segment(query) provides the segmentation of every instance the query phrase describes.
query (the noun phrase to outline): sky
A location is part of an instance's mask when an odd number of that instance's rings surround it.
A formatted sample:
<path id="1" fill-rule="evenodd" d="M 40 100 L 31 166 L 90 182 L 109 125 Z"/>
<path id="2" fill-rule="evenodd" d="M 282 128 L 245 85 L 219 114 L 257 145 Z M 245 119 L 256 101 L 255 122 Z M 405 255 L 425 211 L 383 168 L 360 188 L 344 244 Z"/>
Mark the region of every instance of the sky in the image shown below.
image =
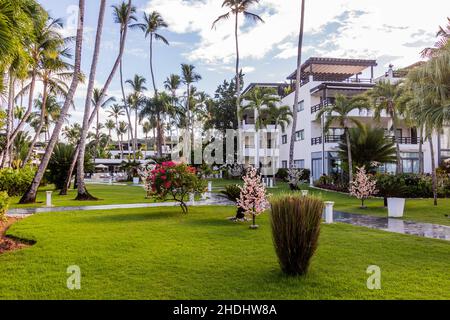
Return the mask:
<path id="1" fill-rule="evenodd" d="M 434 45 L 438 25 L 446 25 L 450 10 L 450 0 L 408 0 L 306 0 L 303 60 L 313 56 L 322 57 L 375 59 L 379 62 L 374 75 L 382 75 L 391 63 L 397 68 L 408 66 L 420 59 L 420 51 L 425 47 Z M 144 12 L 158 11 L 170 26 L 159 31 L 171 44 L 156 43 L 154 47 L 154 64 L 157 87 L 162 88 L 164 80 L 172 73 L 180 74 L 180 63 L 194 64 L 203 78 L 196 86 L 211 95 L 223 80 L 233 78 L 235 58 L 234 35 L 234 23 L 231 19 L 220 23 L 214 29 L 211 24 L 218 16 L 227 12 L 226 8 L 221 8 L 222 0 L 134 0 L 133 4 L 137 7 L 137 15 L 141 20 Z M 248 10 L 263 17 L 264 23 L 256 23 L 240 18 L 239 27 L 241 66 L 245 75 L 245 83 L 258 82 L 284 82 L 289 74 L 295 70 L 296 62 L 300 9 L 300 0 L 262 0 Z M 140 30 L 130 30 L 124 55 L 124 79 L 131 79 L 137 73 L 147 79 L 147 88 L 152 89 L 149 63 L 149 42 Z M 120 3 L 120 0 L 108 0 L 106 16 L 95 87 L 101 88 L 113 65 L 119 46 L 119 28 L 112 18 L 112 5 Z M 100 1 L 88 0 L 86 4 L 85 37 L 82 60 L 82 71 L 88 76 L 93 50 Z M 38 0 L 52 17 L 64 19 L 64 35 L 74 35 L 78 0 Z M 71 112 L 70 122 L 81 122 L 87 84 L 80 84 L 75 97 L 76 109 Z M 110 88 L 109 95 L 120 99 L 121 95 L 118 73 Z M 103 110 L 101 116 L 104 121 L 108 115 Z"/>

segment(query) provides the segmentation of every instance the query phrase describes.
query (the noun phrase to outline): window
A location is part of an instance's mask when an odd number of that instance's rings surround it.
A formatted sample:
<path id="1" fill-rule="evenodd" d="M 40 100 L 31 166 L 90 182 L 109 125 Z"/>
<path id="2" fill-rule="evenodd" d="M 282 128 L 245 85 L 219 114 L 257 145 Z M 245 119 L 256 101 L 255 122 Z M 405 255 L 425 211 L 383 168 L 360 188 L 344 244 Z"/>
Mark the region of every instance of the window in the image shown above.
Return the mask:
<path id="1" fill-rule="evenodd" d="M 288 167 L 288 165 L 287 160 L 283 160 L 282 163 L 282 168 L 287 169 Z"/>
<path id="2" fill-rule="evenodd" d="M 283 135 L 282 138 L 282 144 L 287 144 L 287 135 Z"/>
<path id="3" fill-rule="evenodd" d="M 297 112 L 300 112 L 304 110 L 304 102 L 303 100 L 298 103 Z"/>
<path id="4" fill-rule="evenodd" d="M 304 140 L 304 130 L 299 130 L 301 131 L 297 131 L 296 134 L 295 139 L 296 137 L 296 141 L 300 141 Z"/>
<path id="5" fill-rule="evenodd" d="M 328 130 L 328 134 L 332 136 L 337 136 L 335 137 L 341 136 L 345 133 L 343 128 L 331 128 Z"/>
<path id="6" fill-rule="evenodd" d="M 305 161 L 303 160 L 294 160 L 294 167 L 299 169 L 303 169 L 305 166 Z"/>

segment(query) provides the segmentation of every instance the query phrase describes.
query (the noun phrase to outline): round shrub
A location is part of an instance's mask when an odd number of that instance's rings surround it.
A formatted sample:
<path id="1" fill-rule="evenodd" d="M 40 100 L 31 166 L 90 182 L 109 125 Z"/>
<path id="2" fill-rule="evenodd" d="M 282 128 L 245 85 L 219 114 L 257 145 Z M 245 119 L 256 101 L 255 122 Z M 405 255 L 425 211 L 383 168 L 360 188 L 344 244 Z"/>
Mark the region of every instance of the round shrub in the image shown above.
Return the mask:
<path id="1" fill-rule="evenodd" d="M 24 168 L 16 169 L 10 168 L 6 168 L 0 169 L 0 191 L 4 191 L 10 196 L 18 196 L 24 194 L 28 188 L 31 184 L 35 174 L 35 169 L 30 166 L 25 166 Z"/>

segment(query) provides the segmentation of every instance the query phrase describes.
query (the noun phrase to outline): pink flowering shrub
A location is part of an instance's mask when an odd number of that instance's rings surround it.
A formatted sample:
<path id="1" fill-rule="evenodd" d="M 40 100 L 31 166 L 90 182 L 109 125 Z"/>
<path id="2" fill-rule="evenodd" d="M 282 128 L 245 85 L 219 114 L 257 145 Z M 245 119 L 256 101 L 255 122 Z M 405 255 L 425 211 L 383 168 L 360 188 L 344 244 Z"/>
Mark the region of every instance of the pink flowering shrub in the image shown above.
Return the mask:
<path id="1" fill-rule="evenodd" d="M 360 200 L 361 200 L 361 208 L 365 208 L 364 203 L 365 200 L 379 191 L 376 188 L 376 181 L 371 175 L 367 174 L 364 167 L 358 168 L 354 179 L 350 185 L 350 194 Z"/>
<path id="2" fill-rule="evenodd" d="M 244 182 L 244 186 L 239 188 L 241 189 L 240 197 L 237 201 L 238 207 L 242 209 L 245 214 L 252 215 L 253 221 L 253 226 L 256 227 L 255 222 L 256 216 L 260 214 L 266 210 L 269 206 L 267 198 L 266 189 L 264 185 L 261 180 L 261 178 L 257 171 L 254 167 L 250 167 L 243 178 Z"/>
<path id="3" fill-rule="evenodd" d="M 164 201 L 170 199 L 179 202 L 183 213 L 187 213 L 188 209 L 185 201 L 190 193 L 201 193 L 205 191 L 205 181 L 200 179 L 197 175 L 196 169 L 183 163 L 178 164 L 172 161 L 168 161 L 157 165 L 147 174 L 145 183 L 148 196 L 152 196 Z"/>

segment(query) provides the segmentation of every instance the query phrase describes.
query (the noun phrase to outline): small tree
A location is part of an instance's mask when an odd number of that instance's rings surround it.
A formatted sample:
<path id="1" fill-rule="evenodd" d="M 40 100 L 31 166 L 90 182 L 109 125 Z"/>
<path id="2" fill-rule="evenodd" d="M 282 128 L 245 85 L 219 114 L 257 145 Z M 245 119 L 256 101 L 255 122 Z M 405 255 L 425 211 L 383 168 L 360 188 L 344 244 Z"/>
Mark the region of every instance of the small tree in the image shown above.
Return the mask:
<path id="1" fill-rule="evenodd" d="M 376 188 L 376 181 L 371 175 L 367 174 L 364 167 L 358 167 L 356 175 L 350 186 L 350 194 L 361 200 L 361 208 L 366 208 L 364 205 L 364 201 L 371 196 L 377 193 L 378 191 Z"/>
<path id="2" fill-rule="evenodd" d="M 305 183 L 306 181 L 304 178 L 304 169 L 302 169 L 292 168 L 288 170 L 288 183 L 291 190 L 299 190 L 299 186 L 297 186 L 301 183 Z"/>
<path id="3" fill-rule="evenodd" d="M 253 223 L 251 227 L 254 229 L 258 227 L 255 223 L 256 216 L 260 214 L 266 210 L 269 206 L 267 198 L 266 191 L 265 187 L 261 180 L 261 178 L 257 171 L 254 167 L 250 167 L 243 178 L 244 182 L 244 186 L 239 188 L 241 189 L 240 197 L 237 201 L 237 204 L 244 212 L 246 214 L 252 215 Z"/>
<path id="4" fill-rule="evenodd" d="M 196 173 L 196 169 L 183 163 L 177 164 L 171 161 L 160 163 L 148 174 L 140 174 L 147 177 L 145 183 L 148 196 L 153 196 L 161 200 L 171 199 L 180 203 L 183 213 L 188 214 L 188 208 L 185 201 L 190 193 L 200 193 L 205 191 L 205 181 L 199 178 Z"/>

